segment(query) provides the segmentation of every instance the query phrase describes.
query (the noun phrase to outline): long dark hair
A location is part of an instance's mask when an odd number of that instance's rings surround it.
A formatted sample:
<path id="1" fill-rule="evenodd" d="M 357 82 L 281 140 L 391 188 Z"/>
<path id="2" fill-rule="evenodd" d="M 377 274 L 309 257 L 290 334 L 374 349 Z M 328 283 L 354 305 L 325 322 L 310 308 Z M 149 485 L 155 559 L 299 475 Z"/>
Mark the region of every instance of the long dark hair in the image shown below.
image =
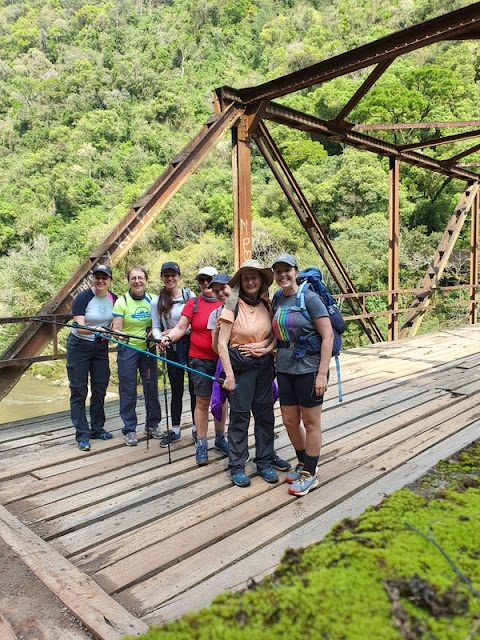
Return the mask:
<path id="1" fill-rule="evenodd" d="M 157 309 L 160 317 L 163 317 L 165 320 L 170 318 L 173 305 L 173 297 L 169 291 L 164 287 L 160 290 L 157 305 Z"/>

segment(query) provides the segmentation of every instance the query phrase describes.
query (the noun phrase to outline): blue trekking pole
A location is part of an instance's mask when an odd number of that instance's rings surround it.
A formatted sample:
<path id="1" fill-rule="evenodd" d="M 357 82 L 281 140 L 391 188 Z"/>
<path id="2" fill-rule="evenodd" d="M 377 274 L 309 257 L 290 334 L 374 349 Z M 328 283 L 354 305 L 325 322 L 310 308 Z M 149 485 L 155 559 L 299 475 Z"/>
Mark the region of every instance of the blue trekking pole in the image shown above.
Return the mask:
<path id="1" fill-rule="evenodd" d="M 165 363 L 168 363 L 187 371 L 200 375 L 220 384 L 222 387 L 224 379 L 215 377 L 187 366 L 160 356 L 155 353 L 149 353 L 126 342 L 120 341 L 106 335 L 104 333 L 88 327 L 84 327 L 92 331 L 95 335 L 116 344 L 123 345 L 140 353 L 149 355 Z M 156 339 L 150 339 L 154 342 L 158 342 Z M 142 339 L 137 336 L 136 339 Z"/>
<path id="2" fill-rule="evenodd" d="M 107 329 L 98 330 L 98 328 L 86 326 L 76 322 L 70 324 L 46 320 L 39 317 L 30 317 L 29 320 L 72 328 L 80 328 L 90 330 L 92 334 L 101 339 L 105 339 L 116 344 L 125 346 L 138 352 L 155 358 L 161 361 L 207 378 L 223 386 L 224 379 L 210 375 L 174 361 L 168 359 L 153 353 L 149 353 L 146 351 L 129 344 L 128 341 L 120 341 L 108 336 L 107 333 L 127 338 L 131 338 L 139 340 L 146 340 L 151 342 L 158 343 L 159 341 L 154 338 L 144 338 L 140 336 L 125 334 Z"/>

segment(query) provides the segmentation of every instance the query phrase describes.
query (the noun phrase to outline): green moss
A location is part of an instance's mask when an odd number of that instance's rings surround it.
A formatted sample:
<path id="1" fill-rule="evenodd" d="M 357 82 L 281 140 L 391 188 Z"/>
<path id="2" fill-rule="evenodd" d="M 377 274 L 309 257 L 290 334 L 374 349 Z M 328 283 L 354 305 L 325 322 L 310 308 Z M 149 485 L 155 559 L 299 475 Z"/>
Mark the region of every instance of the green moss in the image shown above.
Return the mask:
<path id="1" fill-rule="evenodd" d="M 302 639 L 308 637 L 326 640 L 364 640 L 371 637 L 387 640 L 414 638 L 418 640 L 454 640 L 479 637 L 480 623 L 480 485 L 479 480 L 480 444 L 476 444 L 450 460 L 439 463 L 434 470 L 411 488 L 397 491 L 376 507 L 369 508 L 356 520 L 347 519 L 335 526 L 322 542 L 304 549 L 286 551 L 281 563 L 273 575 L 241 593 L 219 595 L 209 607 L 185 616 L 180 620 L 160 628 L 152 628 L 141 640 L 209 640 L 223 637 L 232 640 Z"/>

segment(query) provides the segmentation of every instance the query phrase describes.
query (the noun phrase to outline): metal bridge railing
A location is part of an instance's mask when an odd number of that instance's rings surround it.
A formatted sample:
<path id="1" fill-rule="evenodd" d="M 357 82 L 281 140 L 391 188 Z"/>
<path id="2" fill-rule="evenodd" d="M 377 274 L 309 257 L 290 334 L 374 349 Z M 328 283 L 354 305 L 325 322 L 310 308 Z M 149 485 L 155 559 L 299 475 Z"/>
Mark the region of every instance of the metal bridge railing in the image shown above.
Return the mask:
<path id="1" fill-rule="evenodd" d="M 421 294 L 424 290 L 420 288 L 406 288 L 406 289 L 361 292 L 350 294 L 334 294 L 333 296 L 340 304 L 346 322 L 356 321 L 374 317 L 386 317 L 390 320 L 396 316 L 407 313 L 411 307 L 407 306 L 400 308 L 369 311 L 367 307 L 367 299 L 387 297 L 392 294 L 398 295 L 400 302 L 405 295 L 411 301 L 417 294 Z M 480 285 L 457 285 L 437 287 L 431 290 L 432 301 L 425 313 L 429 315 L 432 311 L 458 307 L 469 307 L 469 324 L 476 324 L 476 308 L 480 301 L 477 297 Z M 50 354 L 0 360 L 0 368 L 29 365 L 38 362 L 66 359 L 66 354 L 58 343 L 58 326 L 52 325 L 52 336 L 53 352 Z M 350 308 L 346 305 L 341 305 L 341 302 L 350 297 L 355 297 L 361 301 L 363 313 L 355 315 L 348 315 Z M 0 317 L 0 336 L 1 338 L 1 325 L 29 323 L 31 316 Z M 41 317 L 50 320 L 67 323 L 73 316 L 66 314 L 41 315 Z M 458 300 L 438 300 L 440 295 L 451 293 L 459 291 Z M 109 350 L 115 352 L 115 346 Z M 9 345 L 3 345 L 4 349 Z"/>

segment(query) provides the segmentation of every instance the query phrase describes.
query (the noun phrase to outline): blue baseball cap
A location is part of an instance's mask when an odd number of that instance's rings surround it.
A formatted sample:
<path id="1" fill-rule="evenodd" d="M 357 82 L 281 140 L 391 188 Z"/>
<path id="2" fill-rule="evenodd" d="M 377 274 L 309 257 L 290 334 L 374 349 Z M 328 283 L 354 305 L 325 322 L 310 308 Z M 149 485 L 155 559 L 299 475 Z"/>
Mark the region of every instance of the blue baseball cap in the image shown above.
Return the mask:
<path id="1" fill-rule="evenodd" d="M 224 273 L 217 273 L 213 278 L 208 287 L 208 289 L 212 289 L 212 286 L 217 283 L 222 284 L 227 284 L 230 282 L 231 278 L 228 274 Z"/>

